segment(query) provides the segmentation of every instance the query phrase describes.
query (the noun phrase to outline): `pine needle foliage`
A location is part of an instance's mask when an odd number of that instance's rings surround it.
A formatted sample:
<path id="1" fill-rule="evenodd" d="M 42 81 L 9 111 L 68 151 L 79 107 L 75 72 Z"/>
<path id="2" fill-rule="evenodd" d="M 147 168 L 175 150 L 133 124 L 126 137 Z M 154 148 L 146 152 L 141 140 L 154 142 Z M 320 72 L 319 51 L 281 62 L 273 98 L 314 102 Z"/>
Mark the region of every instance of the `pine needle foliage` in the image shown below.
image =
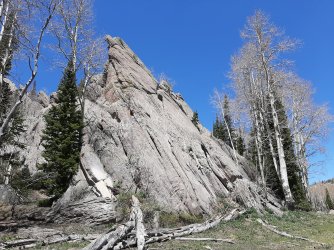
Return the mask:
<path id="1" fill-rule="evenodd" d="M 329 210 L 333 210 L 334 208 L 334 204 L 329 193 L 328 189 L 326 188 L 325 203 L 327 207 Z"/>
<path id="2" fill-rule="evenodd" d="M 43 156 L 47 162 L 39 167 L 49 178 L 45 180 L 45 185 L 49 194 L 54 196 L 56 200 L 64 193 L 70 184 L 71 180 L 78 170 L 80 158 L 80 152 L 82 144 L 82 134 L 83 124 L 82 113 L 79 107 L 78 100 L 78 89 L 76 83 L 76 75 L 71 62 L 70 62 L 65 70 L 61 81 L 58 88 L 56 104 L 53 106 L 45 116 L 46 127 L 44 131 L 42 139 L 44 148 Z"/>
<path id="3" fill-rule="evenodd" d="M 198 113 L 196 110 L 193 114 L 192 120 L 191 120 L 194 125 L 197 127 L 195 128 L 198 128 L 199 122 L 199 118 Z"/>

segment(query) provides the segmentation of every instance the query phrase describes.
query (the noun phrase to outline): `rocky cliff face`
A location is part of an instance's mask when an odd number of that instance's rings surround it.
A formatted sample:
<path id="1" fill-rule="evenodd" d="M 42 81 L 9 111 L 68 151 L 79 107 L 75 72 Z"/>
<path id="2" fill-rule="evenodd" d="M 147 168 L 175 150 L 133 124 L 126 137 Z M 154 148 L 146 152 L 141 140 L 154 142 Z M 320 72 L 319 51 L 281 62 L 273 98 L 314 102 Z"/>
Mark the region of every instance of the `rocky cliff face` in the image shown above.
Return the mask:
<path id="1" fill-rule="evenodd" d="M 131 192 L 140 191 L 145 192 L 167 211 L 180 211 L 194 213 L 212 214 L 219 197 L 232 197 L 246 207 L 254 206 L 258 208 L 278 206 L 272 197 L 269 201 L 262 198 L 260 188 L 251 181 L 252 171 L 246 160 L 239 155 L 239 164 L 237 165 L 230 148 L 220 141 L 212 137 L 206 129 L 200 125 L 196 126 L 190 121 L 194 113 L 179 94 L 173 93 L 166 82 L 158 83 L 142 62 L 121 39 L 108 36 L 109 58 L 104 74 L 94 78 L 89 87 L 85 108 L 85 145 L 82 150 L 82 158 L 80 170 L 72 185 L 61 200 L 54 205 L 50 218 L 55 221 L 80 221 L 102 223 L 115 219 L 115 205 L 117 201 L 116 187 Z M 42 114 L 48 109 L 49 101 L 41 93 L 38 98 L 26 102 L 29 125 L 27 141 L 29 146 L 25 153 L 26 161 L 30 169 L 34 169 L 36 162 L 42 161 L 41 154 L 40 137 L 43 126 Z"/>

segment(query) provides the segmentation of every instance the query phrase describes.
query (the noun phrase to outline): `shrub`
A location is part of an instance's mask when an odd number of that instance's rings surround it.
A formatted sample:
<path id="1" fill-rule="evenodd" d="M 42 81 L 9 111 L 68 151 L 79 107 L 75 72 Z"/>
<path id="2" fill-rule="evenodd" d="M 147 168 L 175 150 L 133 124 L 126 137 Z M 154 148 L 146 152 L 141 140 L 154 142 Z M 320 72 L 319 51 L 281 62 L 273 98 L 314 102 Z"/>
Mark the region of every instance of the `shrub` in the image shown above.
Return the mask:
<path id="1" fill-rule="evenodd" d="M 334 204 L 329 193 L 328 189 L 326 187 L 326 191 L 325 202 L 326 206 L 329 210 L 333 210 L 334 208 Z"/>

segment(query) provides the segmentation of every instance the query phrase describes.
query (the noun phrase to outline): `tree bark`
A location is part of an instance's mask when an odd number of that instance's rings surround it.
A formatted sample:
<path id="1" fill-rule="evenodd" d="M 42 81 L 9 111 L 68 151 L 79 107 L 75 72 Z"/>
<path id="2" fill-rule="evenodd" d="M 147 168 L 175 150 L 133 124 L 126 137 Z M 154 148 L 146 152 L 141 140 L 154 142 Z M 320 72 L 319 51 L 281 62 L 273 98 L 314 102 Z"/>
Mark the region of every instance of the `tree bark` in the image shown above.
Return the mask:
<path id="1" fill-rule="evenodd" d="M 6 24 L 8 19 L 9 5 L 10 5 L 8 0 L 7 1 L 3 1 L 3 6 L 5 9 L 4 8 L 4 13 L 1 13 L 1 21 L 0 38 L 0 42 L 1 42 L 3 37 Z"/>
<path id="2" fill-rule="evenodd" d="M 288 180 L 287 167 L 286 163 L 284 150 L 281 136 L 279 126 L 279 122 L 276 110 L 275 105 L 274 106 L 275 101 L 273 93 L 269 89 L 269 94 L 271 109 L 271 114 L 273 119 L 274 125 L 275 137 L 277 145 L 278 156 L 279 160 L 279 173 L 283 191 L 288 207 L 294 205 L 294 201 L 289 184 Z M 270 88 L 269 85 L 268 88 Z"/>

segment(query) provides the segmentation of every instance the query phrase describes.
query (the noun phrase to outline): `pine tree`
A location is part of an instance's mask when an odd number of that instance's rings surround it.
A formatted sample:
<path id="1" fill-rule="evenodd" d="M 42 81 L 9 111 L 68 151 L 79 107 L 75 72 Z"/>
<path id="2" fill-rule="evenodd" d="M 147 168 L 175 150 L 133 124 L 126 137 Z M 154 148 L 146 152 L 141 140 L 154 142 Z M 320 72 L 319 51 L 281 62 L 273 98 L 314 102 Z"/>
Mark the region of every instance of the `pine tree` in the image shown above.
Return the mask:
<path id="1" fill-rule="evenodd" d="M 246 158 L 249 160 L 256 166 L 258 165 L 258 161 L 257 154 L 255 132 L 254 126 L 253 125 L 249 134 L 250 138 L 249 142 L 247 144 L 246 154 Z"/>
<path id="2" fill-rule="evenodd" d="M 239 154 L 243 156 L 246 149 L 245 150 L 245 146 L 243 138 L 242 139 L 241 135 L 238 135 L 235 140 L 236 149 L 238 153 Z"/>
<path id="3" fill-rule="evenodd" d="M 192 121 L 191 119 L 192 123 L 197 127 L 195 128 L 198 128 L 199 120 L 198 113 L 196 110 L 193 114 Z"/>
<path id="4" fill-rule="evenodd" d="M 13 101 L 17 93 L 12 90 L 11 89 L 7 79 L 4 79 L 9 75 L 12 65 L 12 58 L 14 53 L 18 48 L 18 42 L 17 35 L 9 29 L 13 28 L 14 14 L 10 13 L 8 16 L 8 21 L 6 27 L 5 25 L 2 39 L 0 43 L 0 57 L 1 65 L 0 94 L 0 127 L 4 121 L 4 120 L 13 104 Z M 5 130 L 5 134 L 0 143 L 0 148 L 2 153 L 0 156 L 0 168 L 6 178 L 12 178 L 21 167 L 22 163 L 19 158 L 18 149 L 26 147 L 17 138 L 26 130 L 23 124 L 24 120 L 21 112 L 19 108 L 14 114 L 7 129 Z M 8 172 L 9 166 L 11 166 L 11 171 Z M 13 148 L 9 151 L 7 148 Z M 11 186 L 15 188 L 15 184 Z M 7 176 L 8 173 L 11 176 Z"/>
<path id="5" fill-rule="evenodd" d="M 230 113 L 229 100 L 227 95 L 224 95 L 223 108 L 224 116 L 223 114 L 222 129 L 222 139 L 225 143 L 231 147 L 232 147 L 232 145 L 231 138 L 233 142 L 235 141 L 234 130 L 232 122 L 231 114 Z M 230 139 L 229 133 L 230 132 L 231 137 Z"/>
<path id="6" fill-rule="evenodd" d="M 15 112 L 10 125 L 5 132 L 5 136 L 3 138 L 0 143 L 0 169 L 2 173 L 1 175 L 6 177 L 3 180 L 4 182 L 6 178 L 11 179 L 22 165 L 19 156 L 19 149 L 25 148 L 25 145 L 19 141 L 19 137 L 25 130 L 24 121 L 22 113 L 20 109 Z M 0 126 L 8 113 L 13 101 L 15 94 L 10 88 L 7 81 L 3 81 L 0 85 L 2 91 L 0 95 Z M 9 165 L 12 170 L 8 174 Z"/>
<path id="7" fill-rule="evenodd" d="M 13 93 L 7 81 L 4 81 L 0 82 L 0 121 L 1 125 L 6 116 L 8 112 L 12 101 Z"/>
<path id="8" fill-rule="evenodd" d="M 326 187 L 326 191 L 325 202 L 326 206 L 329 210 L 333 210 L 334 208 L 334 204 L 329 193 L 328 189 Z"/>
<path id="9" fill-rule="evenodd" d="M 80 152 L 82 144 L 82 134 L 83 124 L 82 113 L 78 104 L 78 89 L 76 83 L 76 75 L 73 69 L 73 64 L 70 62 L 64 72 L 63 77 L 59 85 L 57 94 L 58 94 L 57 102 L 49 111 L 45 116 L 46 126 L 42 139 L 44 148 L 43 156 L 47 162 L 39 167 L 50 177 L 45 184 L 48 188 L 48 193 L 54 196 L 54 200 L 58 198 L 65 192 L 78 169 L 80 158 Z"/>
<path id="10" fill-rule="evenodd" d="M 216 115 L 216 119 L 213 125 L 213 135 L 215 138 L 223 140 L 223 124 L 221 120 L 218 116 L 219 115 Z"/>
<path id="11" fill-rule="evenodd" d="M 218 126 L 219 122 L 218 115 L 216 115 L 216 119 L 213 124 L 213 126 L 212 135 L 217 138 L 218 138 Z"/>
<path id="12" fill-rule="evenodd" d="M 286 113 L 283 105 L 281 101 L 276 101 L 276 108 L 278 112 L 278 117 L 280 124 L 282 124 L 281 128 L 281 132 L 283 141 L 283 145 L 285 156 L 287 166 L 288 178 L 289 184 L 294 198 L 296 203 L 296 208 L 306 210 L 310 210 L 311 206 L 306 196 L 306 191 L 302 185 L 301 172 L 297 163 L 297 159 L 294 152 L 293 142 L 292 138 L 291 131 L 288 126 L 288 122 Z"/>

